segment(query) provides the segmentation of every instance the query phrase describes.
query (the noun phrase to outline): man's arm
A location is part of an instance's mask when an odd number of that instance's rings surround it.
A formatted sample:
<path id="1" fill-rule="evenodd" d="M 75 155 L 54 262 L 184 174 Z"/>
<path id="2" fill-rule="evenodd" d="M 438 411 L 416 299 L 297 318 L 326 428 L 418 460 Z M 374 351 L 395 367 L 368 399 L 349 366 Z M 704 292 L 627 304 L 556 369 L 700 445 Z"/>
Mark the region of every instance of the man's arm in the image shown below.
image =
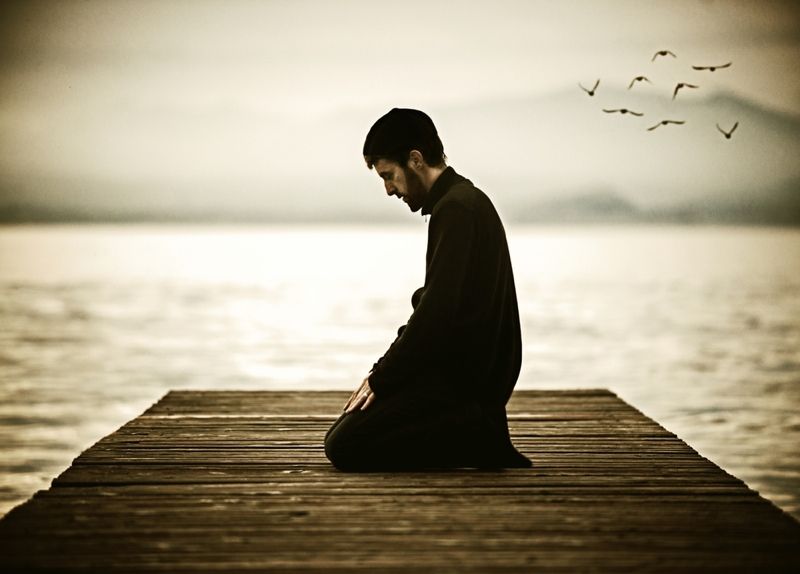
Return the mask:
<path id="1" fill-rule="evenodd" d="M 441 206 L 431 221 L 431 257 L 426 273 L 425 288 L 418 304 L 404 329 L 383 357 L 375 366 L 368 380 L 372 389 L 378 396 L 390 393 L 398 388 L 407 380 L 426 368 L 435 365 L 454 328 L 475 240 L 476 230 L 475 215 L 471 209 L 459 203 L 452 202 Z"/>

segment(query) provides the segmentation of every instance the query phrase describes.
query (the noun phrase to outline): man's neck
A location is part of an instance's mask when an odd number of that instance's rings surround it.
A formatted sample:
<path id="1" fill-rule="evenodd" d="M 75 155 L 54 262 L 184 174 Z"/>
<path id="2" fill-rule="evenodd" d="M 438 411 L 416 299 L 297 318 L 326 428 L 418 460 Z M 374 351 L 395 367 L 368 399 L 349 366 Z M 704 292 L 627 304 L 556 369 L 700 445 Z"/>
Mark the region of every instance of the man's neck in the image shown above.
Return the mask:
<path id="1" fill-rule="evenodd" d="M 426 166 L 425 169 L 421 175 L 422 182 L 425 187 L 427 193 L 429 193 L 434 184 L 439 177 L 445 170 L 447 167 L 444 163 L 440 166 L 434 167 L 430 167 Z"/>

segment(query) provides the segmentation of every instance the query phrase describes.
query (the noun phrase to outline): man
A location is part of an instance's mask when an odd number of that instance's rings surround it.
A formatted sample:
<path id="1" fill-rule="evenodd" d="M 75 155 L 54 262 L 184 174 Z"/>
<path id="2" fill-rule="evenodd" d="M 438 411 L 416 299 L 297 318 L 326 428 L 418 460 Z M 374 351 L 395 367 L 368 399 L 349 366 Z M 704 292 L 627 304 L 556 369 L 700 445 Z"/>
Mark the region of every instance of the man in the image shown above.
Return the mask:
<path id="1" fill-rule="evenodd" d="M 521 365 L 521 336 L 514 280 L 503 224 L 488 197 L 447 165 L 442 144 L 432 120 L 422 111 L 393 108 L 370 128 L 362 151 L 369 170 L 374 168 L 383 181 L 387 194 L 405 202 L 411 211 L 429 215 L 425 284 L 412 295 L 413 313 L 383 357 L 377 361 L 361 385 L 351 396 L 342 414 L 325 436 L 325 453 L 337 469 L 352 471 L 469 467 L 487 468 L 528 467 L 532 464 L 510 444 L 505 407 L 515 385 Z"/>

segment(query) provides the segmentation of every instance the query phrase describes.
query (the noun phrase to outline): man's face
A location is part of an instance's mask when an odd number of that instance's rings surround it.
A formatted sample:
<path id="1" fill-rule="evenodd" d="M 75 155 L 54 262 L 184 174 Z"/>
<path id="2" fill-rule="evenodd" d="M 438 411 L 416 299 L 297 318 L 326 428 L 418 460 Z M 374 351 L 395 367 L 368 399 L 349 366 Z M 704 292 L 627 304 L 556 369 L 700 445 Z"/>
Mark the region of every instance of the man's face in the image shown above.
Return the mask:
<path id="1" fill-rule="evenodd" d="M 395 196 L 404 201 L 412 212 L 416 212 L 423 207 L 427 192 L 419 175 L 411 167 L 404 167 L 393 161 L 384 159 L 380 159 L 375 162 L 374 167 L 379 176 L 383 179 L 387 195 Z"/>

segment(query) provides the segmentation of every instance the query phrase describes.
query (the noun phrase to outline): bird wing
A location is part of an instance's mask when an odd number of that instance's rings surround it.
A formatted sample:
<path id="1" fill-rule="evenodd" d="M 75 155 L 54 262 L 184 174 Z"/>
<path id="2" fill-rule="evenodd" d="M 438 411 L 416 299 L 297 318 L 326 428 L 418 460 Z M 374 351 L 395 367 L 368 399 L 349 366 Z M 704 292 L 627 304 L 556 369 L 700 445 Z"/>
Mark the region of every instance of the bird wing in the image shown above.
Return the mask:
<path id="1" fill-rule="evenodd" d="M 710 68 L 703 66 L 696 66 L 692 65 L 692 68 L 695 70 L 706 70 Z"/>
<path id="2" fill-rule="evenodd" d="M 661 124 L 662 126 L 661 122 L 660 122 L 655 125 L 647 129 L 647 131 L 652 131 L 659 127 Z"/>
<path id="3" fill-rule="evenodd" d="M 629 91 L 630 90 L 636 81 L 636 78 L 634 78 L 630 83 L 628 87 Z"/>
<path id="4" fill-rule="evenodd" d="M 586 88 L 580 83 L 578 83 L 579 87 L 588 93 L 590 93 L 588 92 L 591 91 Z"/>
<path id="5" fill-rule="evenodd" d="M 592 87 L 592 91 L 596 90 L 599 85 L 600 81 L 598 78 L 593 88 Z"/>
<path id="6" fill-rule="evenodd" d="M 672 52 L 668 50 L 665 52 L 673 57 L 676 57 L 676 55 Z"/>
<path id="7" fill-rule="evenodd" d="M 682 86 L 682 84 L 677 84 L 674 90 L 672 99 L 674 100 L 679 90 Z"/>
<path id="8" fill-rule="evenodd" d="M 603 109 L 603 111 L 607 113 L 612 113 L 619 112 L 622 110 L 620 109 Z"/>
<path id="9" fill-rule="evenodd" d="M 641 117 L 642 115 L 643 117 L 643 113 L 636 112 L 634 111 L 630 111 L 629 109 L 629 113 L 633 115 Z"/>
<path id="10" fill-rule="evenodd" d="M 731 134 L 735 131 L 739 124 L 738 120 L 731 129 L 730 131 L 730 135 Z"/>
<path id="11" fill-rule="evenodd" d="M 719 131 L 724 134 L 727 135 L 725 131 L 720 127 L 718 123 L 717 122 L 716 126 Z"/>
<path id="12" fill-rule="evenodd" d="M 689 84 L 687 83 L 682 85 L 686 86 L 684 87 L 695 88 L 699 88 L 699 86 L 697 85 Z"/>
<path id="13" fill-rule="evenodd" d="M 684 121 L 666 120 L 668 123 L 677 124 L 683 124 L 686 122 Z"/>
<path id="14" fill-rule="evenodd" d="M 729 62 L 723 65 L 716 66 L 717 69 L 720 69 L 730 67 L 732 64 L 732 62 Z"/>
<path id="15" fill-rule="evenodd" d="M 659 53 L 658 50 L 653 56 L 651 60 L 651 62 L 655 60 Z"/>
<path id="16" fill-rule="evenodd" d="M 642 79 L 647 82 L 652 84 L 652 83 L 648 78 L 643 76 Z"/>

